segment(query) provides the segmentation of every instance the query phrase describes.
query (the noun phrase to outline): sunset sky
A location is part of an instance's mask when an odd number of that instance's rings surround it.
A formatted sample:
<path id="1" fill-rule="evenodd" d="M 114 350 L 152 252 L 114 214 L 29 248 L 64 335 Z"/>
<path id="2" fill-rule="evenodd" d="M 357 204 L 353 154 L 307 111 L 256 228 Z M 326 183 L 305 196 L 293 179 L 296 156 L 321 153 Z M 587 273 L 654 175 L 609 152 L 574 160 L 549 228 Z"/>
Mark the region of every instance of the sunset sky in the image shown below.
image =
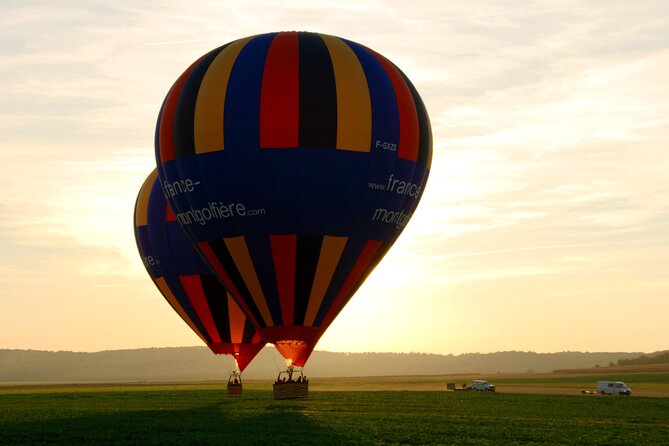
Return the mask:
<path id="1" fill-rule="evenodd" d="M 318 350 L 451 353 L 515 350 L 549 351 L 653 351 L 669 348 L 669 4 L 666 0 L 482 1 L 285 0 L 281 1 L 22 1 L 0 0 L 0 348 L 90 351 L 126 348 L 200 345 L 200 340 L 162 298 L 142 265 L 133 236 L 133 208 L 138 189 L 155 165 L 153 142 L 155 120 L 166 92 L 185 68 L 205 52 L 240 37 L 274 31 L 305 30 L 340 36 L 373 48 L 397 64 L 415 84 L 430 113 L 434 139 L 433 167 L 421 204 L 402 236 L 319 342 Z"/>

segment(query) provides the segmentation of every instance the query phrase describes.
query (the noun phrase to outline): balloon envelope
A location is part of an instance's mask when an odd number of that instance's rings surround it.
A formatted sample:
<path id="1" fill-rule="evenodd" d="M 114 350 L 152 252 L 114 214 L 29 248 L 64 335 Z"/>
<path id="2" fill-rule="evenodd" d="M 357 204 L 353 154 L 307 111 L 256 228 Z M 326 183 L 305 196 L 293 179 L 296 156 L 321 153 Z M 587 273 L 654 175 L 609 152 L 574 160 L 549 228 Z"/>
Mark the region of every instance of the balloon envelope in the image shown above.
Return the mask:
<path id="1" fill-rule="evenodd" d="M 160 180 L 176 217 L 266 341 L 274 343 L 278 350 L 295 365 L 303 365 L 320 337 L 402 231 L 417 206 L 428 177 L 432 153 L 431 129 L 425 106 L 409 79 L 386 58 L 359 44 L 333 36 L 302 32 L 285 32 L 254 36 L 234 41 L 202 56 L 177 79 L 163 103 L 156 128 L 156 155 Z"/>
<path id="2" fill-rule="evenodd" d="M 135 208 L 135 235 L 140 254 L 150 276 L 165 298 L 180 316 L 214 353 L 234 356 L 241 372 L 262 348 L 264 344 L 254 327 L 195 249 L 183 230 L 177 222 L 174 215 L 166 201 L 154 170 L 145 181 L 139 193 Z"/>

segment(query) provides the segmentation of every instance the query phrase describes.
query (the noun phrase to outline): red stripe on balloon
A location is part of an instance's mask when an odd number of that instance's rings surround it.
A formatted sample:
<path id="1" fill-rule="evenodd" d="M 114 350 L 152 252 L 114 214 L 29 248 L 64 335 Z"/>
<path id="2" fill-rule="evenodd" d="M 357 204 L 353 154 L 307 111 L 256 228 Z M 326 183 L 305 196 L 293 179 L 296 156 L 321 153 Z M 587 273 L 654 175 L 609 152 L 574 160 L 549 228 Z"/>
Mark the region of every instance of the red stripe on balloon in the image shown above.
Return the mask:
<path id="1" fill-rule="evenodd" d="M 365 245 L 362 252 L 334 300 L 324 318 L 321 327 L 328 327 L 329 325 L 348 300 L 351 291 L 368 269 L 375 255 L 383 243 L 379 241 L 370 240 Z"/>
<path id="2" fill-rule="evenodd" d="M 244 370 L 251 361 L 260 351 L 264 347 L 264 343 L 260 343 L 256 344 L 245 344 L 239 345 L 239 355 L 234 355 L 241 373 Z"/>
<path id="3" fill-rule="evenodd" d="M 199 275 L 189 275 L 187 276 L 179 276 L 179 280 L 184 288 L 189 299 L 200 320 L 204 326 L 213 342 L 218 343 L 222 342 L 217 330 L 208 305 Z"/>
<path id="4" fill-rule="evenodd" d="M 179 77 L 170 90 L 167 96 L 160 120 L 159 135 L 159 143 L 160 162 L 164 164 L 169 161 L 175 159 L 174 140 L 174 123 L 175 113 L 181 91 L 187 78 L 200 62 L 204 56 L 203 56 L 196 61 Z"/>
<path id="5" fill-rule="evenodd" d="M 413 161 L 417 161 L 419 152 L 419 121 L 416 106 L 411 92 L 404 78 L 397 68 L 387 59 L 379 54 L 372 51 L 383 67 L 390 80 L 394 90 L 398 107 L 400 128 L 398 157 Z"/>
<path id="6" fill-rule="evenodd" d="M 293 148 L 298 146 L 299 114 L 299 57 L 298 36 L 297 32 L 277 33 L 269 48 L 265 63 L 261 90 L 260 113 L 260 148 Z"/>
<path id="7" fill-rule="evenodd" d="M 166 221 L 168 222 L 172 222 L 176 221 L 176 217 L 171 207 L 167 202 L 166 204 Z"/>
<path id="8" fill-rule="evenodd" d="M 271 235 L 270 240 L 274 265 L 277 287 L 281 309 L 283 325 L 292 325 L 293 321 L 295 297 L 295 277 L 296 255 L 296 235 Z"/>

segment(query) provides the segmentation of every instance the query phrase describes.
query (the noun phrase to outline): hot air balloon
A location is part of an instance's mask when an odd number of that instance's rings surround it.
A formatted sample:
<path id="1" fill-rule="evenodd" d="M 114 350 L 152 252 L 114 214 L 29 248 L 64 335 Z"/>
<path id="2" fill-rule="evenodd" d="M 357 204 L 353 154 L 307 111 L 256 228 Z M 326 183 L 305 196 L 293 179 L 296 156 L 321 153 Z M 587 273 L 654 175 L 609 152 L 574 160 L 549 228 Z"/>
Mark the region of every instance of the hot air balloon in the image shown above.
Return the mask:
<path id="1" fill-rule="evenodd" d="M 258 330 L 292 364 L 303 367 L 318 340 L 401 233 L 416 208 L 426 184 L 432 157 L 432 138 L 428 114 L 420 96 L 405 74 L 385 57 L 360 44 L 334 36 L 304 32 L 279 32 L 243 38 L 217 48 L 195 61 L 174 83 L 162 104 L 156 128 L 156 156 L 160 181 L 177 219 Z"/>
<path id="2" fill-rule="evenodd" d="M 254 327 L 195 249 L 176 219 L 164 196 L 155 170 L 147 177 L 140 190 L 135 207 L 135 234 L 138 248 L 149 275 L 165 298 L 178 314 L 215 354 L 233 355 L 241 373 L 265 344 Z M 240 375 L 234 371 L 230 379 L 240 381 Z"/>

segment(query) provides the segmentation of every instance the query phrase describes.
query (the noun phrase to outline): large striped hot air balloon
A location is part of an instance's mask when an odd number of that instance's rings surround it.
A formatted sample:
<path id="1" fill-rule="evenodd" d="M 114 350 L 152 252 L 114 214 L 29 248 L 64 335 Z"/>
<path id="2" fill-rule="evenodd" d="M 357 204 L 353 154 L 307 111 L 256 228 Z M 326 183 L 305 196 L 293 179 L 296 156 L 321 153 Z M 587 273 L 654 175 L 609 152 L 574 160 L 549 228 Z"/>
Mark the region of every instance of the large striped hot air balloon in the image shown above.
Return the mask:
<path id="1" fill-rule="evenodd" d="M 145 181 L 139 193 L 135 208 L 135 235 L 140 254 L 150 276 L 162 294 L 178 314 L 215 354 L 233 355 L 241 372 L 263 347 L 265 343 L 261 339 L 254 327 L 194 248 L 190 240 L 177 222 L 174 214 L 166 201 L 154 170 Z"/>
<path id="2" fill-rule="evenodd" d="M 215 49 L 194 62 L 174 83 L 163 104 L 156 128 L 156 154 L 160 181 L 178 220 L 267 342 L 271 342 L 294 365 L 303 365 L 320 337 L 400 234 L 416 208 L 427 181 L 432 151 L 431 129 L 424 103 L 407 77 L 385 57 L 357 43 L 333 36 L 303 32 L 283 32 L 246 37 Z"/>

